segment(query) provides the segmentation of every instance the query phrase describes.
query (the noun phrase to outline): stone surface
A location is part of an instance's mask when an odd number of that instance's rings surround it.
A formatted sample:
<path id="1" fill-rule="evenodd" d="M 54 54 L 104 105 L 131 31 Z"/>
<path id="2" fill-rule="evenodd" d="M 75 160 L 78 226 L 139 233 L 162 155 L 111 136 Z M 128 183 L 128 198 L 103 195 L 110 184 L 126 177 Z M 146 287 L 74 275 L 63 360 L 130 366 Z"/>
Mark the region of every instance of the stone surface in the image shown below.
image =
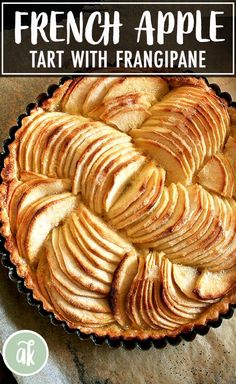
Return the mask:
<path id="1" fill-rule="evenodd" d="M 40 373 L 32 377 L 17 377 L 18 383 L 27 384 L 154 384 L 236 384 L 236 353 L 235 349 L 236 331 L 236 316 L 229 320 L 224 320 L 220 328 L 210 330 L 206 337 L 198 336 L 192 343 L 182 342 L 176 347 L 168 346 L 161 350 L 152 349 L 148 351 L 133 350 L 129 351 L 122 349 L 112 350 L 107 346 L 95 347 L 91 341 L 80 341 L 76 335 L 67 335 L 62 328 L 51 325 L 48 319 L 40 316 L 35 308 L 28 305 L 26 301 L 26 297 L 18 292 L 14 283 L 9 280 L 5 269 L 0 265 L 0 349 L 3 343 L 12 332 L 22 329 L 31 329 L 41 334 L 47 341 L 49 348 L 49 362 Z M 9 127 L 15 124 L 15 118 L 24 111 L 25 107 L 28 103 L 33 102 L 38 94 L 45 91 L 48 85 L 57 82 L 58 78 L 46 77 L 33 78 L 29 77 L 14 78 L 6 77 L 0 79 L 1 98 L 0 103 L 0 140 L 6 138 Z M 223 90 L 230 92 L 236 100 L 236 78 L 211 78 L 209 82 L 217 82 Z"/>

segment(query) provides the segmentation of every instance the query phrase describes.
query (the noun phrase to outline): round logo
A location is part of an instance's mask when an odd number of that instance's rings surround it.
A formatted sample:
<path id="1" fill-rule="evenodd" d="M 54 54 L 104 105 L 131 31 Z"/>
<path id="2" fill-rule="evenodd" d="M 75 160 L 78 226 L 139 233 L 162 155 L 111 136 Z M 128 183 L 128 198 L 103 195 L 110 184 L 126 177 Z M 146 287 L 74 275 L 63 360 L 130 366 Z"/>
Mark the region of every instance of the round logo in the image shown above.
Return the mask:
<path id="1" fill-rule="evenodd" d="M 41 371 L 47 362 L 48 358 L 48 347 L 46 342 L 43 337 L 39 334 L 33 331 L 29 330 L 21 330 L 14 333 L 8 337 L 3 346 L 2 355 L 3 355 L 3 359 L 7 367 L 14 373 L 21 376 L 30 376 L 36 374 Z"/>

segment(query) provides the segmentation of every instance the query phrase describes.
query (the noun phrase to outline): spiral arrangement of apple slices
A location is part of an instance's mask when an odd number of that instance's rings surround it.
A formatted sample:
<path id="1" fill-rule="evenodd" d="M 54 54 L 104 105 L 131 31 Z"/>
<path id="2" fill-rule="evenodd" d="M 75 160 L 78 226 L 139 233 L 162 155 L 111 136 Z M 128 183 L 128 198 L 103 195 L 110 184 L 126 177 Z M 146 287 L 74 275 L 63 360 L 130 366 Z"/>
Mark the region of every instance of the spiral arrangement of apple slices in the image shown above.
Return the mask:
<path id="1" fill-rule="evenodd" d="M 102 335 L 131 337 L 139 335 L 157 337 L 186 329 L 209 318 L 213 308 L 223 301 L 236 285 L 236 113 L 202 81 L 189 77 L 97 77 L 91 76 L 67 81 L 55 91 L 53 96 L 23 119 L 22 126 L 17 132 L 2 173 L 3 181 L 0 198 L 1 208 L 2 232 L 7 240 L 6 245 L 12 254 L 12 258 L 37 299 L 41 300 L 45 308 L 53 311 L 58 319 L 65 320 L 69 326 Z"/>

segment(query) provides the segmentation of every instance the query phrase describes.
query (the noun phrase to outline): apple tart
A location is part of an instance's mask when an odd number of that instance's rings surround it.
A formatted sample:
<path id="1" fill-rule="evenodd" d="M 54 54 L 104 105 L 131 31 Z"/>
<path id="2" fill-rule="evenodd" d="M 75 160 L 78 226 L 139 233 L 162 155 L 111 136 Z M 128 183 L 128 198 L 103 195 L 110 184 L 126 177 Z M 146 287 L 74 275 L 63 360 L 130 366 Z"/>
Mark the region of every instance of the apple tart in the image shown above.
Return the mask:
<path id="1" fill-rule="evenodd" d="M 42 302 L 44 309 L 53 313 L 57 319 L 66 322 L 69 327 L 100 336 L 146 339 L 177 335 L 216 319 L 236 302 L 236 112 L 201 79 L 190 77 L 92 77 L 68 79 L 40 106 L 35 106 L 23 120 L 9 149 L 2 172 L 0 195 L 2 233 L 6 240 L 5 246 L 27 288 L 32 289 L 34 298 Z"/>

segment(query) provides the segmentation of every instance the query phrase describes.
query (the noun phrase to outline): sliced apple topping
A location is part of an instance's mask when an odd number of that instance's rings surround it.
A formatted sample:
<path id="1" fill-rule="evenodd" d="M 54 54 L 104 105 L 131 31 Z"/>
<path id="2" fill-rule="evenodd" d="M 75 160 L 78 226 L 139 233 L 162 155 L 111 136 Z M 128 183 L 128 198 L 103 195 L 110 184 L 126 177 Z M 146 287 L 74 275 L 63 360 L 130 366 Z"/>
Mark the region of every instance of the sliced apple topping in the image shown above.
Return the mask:
<path id="1" fill-rule="evenodd" d="M 150 93 L 154 96 L 156 100 L 160 100 L 168 91 L 168 84 L 165 80 L 160 77 L 134 77 L 130 76 L 132 77 L 127 77 L 121 78 L 115 83 L 113 85 L 109 91 L 105 96 L 104 101 L 110 100 L 123 95 L 131 93 L 138 93 L 143 92 Z"/>
<path id="2" fill-rule="evenodd" d="M 221 298 L 224 296 L 232 289 L 236 286 L 236 265 L 233 268 L 215 273 L 213 273 L 207 270 L 202 271 L 201 275 L 198 278 L 195 285 L 194 291 L 198 296 L 200 298 L 204 300 L 209 300 Z"/>
<path id="3" fill-rule="evenodd" d="M 60 315 L 64 319 L 68 321 L 74 327 L 83 326 L 95 328 L 96 326 L 101 327 L 107 325 L 115 321 L 111 313 L 102 312 L 98 312 L 98 303 L 96 303 L 96 307 L 94 306 L 92 311 L 79 308 L 78 306 L 73 305 L 64 299 L 54 288 L 49 279 L 48 286 L 49 294 L 52 302 L 56 310 Z"/>
<path id="4" fill-rule="evenodd" d="M 165 231 L 160 232 L 159 238 L 156 237 L 155 242 L 155 247 L 156 249 L 165 251 L 166 250 L 178 243 L 186 236 L 188 231 L 199 217 L 202 213 L 204 205 L 205 199 L 205 191 L 200 185 L 195 184 L 190 186 L 186 190 L 187 195 L 186 204 L 183 216 L 179 218 L 181 219 L 172 227 L 168 227 Z"/>
<path id="5" fill-rule="evenodd" d="M 115 274 L 111 292 L 111 303 L 116 320 L 123 328 L 130 327 L 130 322 L 137 328 L 141 328 L 145 329 L 150 328 L 157 329 L 161 328 L 170 329 L 174 329 L 194 320 L 209 306 L 209 302 L 198 298 L 193 292 L 197 277 L 197 272 L 191 268 L 187 271 L 186 267 L 179 266 L 175 266 L 161 253 L 154 251 L 147 251 L 142 254 L 129 256 L 124 259 Z M 128 276 L 126 281 L 124 276 Z"/>
<path id="6" fill-rule="evenodd" d="M 130 130 L 141 126 L 144 120 L 150 116 L 150 113 L 141 105 L 136 105 L 132 106 L 129 105 L 124 107 L 119 107 L 117 111 L 114 108 L 109 114 L 104 117 L 103 118 L 103 114 L 99 116 L 103 120 L 108 124 L 109 124 L 117 128 L 121 131 L 125 132 L 129 132 Z"/>
<path id="7" fill-rule="evenodd" d="M 101 219 L 96 216 L 81 203 L 78 207 L 77 211 L 73 212 L 62 226 L 54 229 L 52 233 L 52 246 L 54 253 L 54 257 L 57 261 L 52 260 L 53 255 L 49 255 L 49 262 L 52 273 L 57 280 L 68 289 L 69 284 L 63 275 L 69 275 L 69 278 L 85 289 L 97 293 L 105 295 L 109 293 L 114 272 L 121 259 L 128 253 L 132 252 L 132 246 L 124 240 L 110 228 Z M 61 274 L 57 266 L 61 266 L 62 272 Z"/>
<path id="8" fill-rule="evenodd" d="M 49 296 L 57 312 L 61 315 L 63 319 L 68 321 L 77 325 L 81 324 L 89 326 L 96 326 L 97 323 L 100 326 L 105 325 L 114 321 L 112 316 L 107 297 L 102 293 L 96 292 L 81 285 L 70 273 L 70 264 L 66 270 L 65 265 L 57 263 L 59 259 L 62 263 L 62 259 L 64 253 L 67 255 L 68 250 L 57 245 L 55 250 L 49 242 L 47 248 L 47 258 L 50 266 L 49 271 L 49 275 L 45 282 Z M 56 227 L 53 232 L 55 237 L 55 231 L 59 232 Z M 77 274 L 79 274 L 80 269 L 78 265 L 78 268 Z M 81 277 L 83 273 L 81 269 Z"/>
<path id="9" fill-rule="evenodd" d="M 95 325 L 107 324 L 115 320 L 108 304 L 108 295 L 110 291 L 114 274 L 118 265 L 125 256 L 130 257 L 136 253 L 131 245 L 122 238 L 101 219 L 95 215 L 81 203 L 78 207 L 61 226 L 54 228 L 46 244 L 46 255 L 49 267 L 50 276 L 46 284 L 51 301 L 63 318 L 71 322 L 76 323 Z"/>
<path id="10" fill-rule="evenodd" d="M 88 113 L 102 103 L 103 100 L 105 96 L 109 90 L 113 85 L 119 81 L 120 80 L 115 77 L 102 77 L 93 83 L 87 95 L 83 105 L 83 114 L 87 115 Z"/>
<path id="11" fill-rule="evenodd" d="M 173 132 L 171 129 L 163 128 L 158 128 L 154 125 L 153 127 L 149 126 L 142 129 L 132 130 L 130 134 L 133 138 L 135 144 L 143 149 L 167 171 L 167 182 L 180 182 L 184 184 L 189 184 L 195 171 L 195 165 L 191 149 L 181 137 Z"/>
<path id="12" fill-rule="evenodd" d="M 168 91 L 168 83 L 163 79 L 159 77 L 154 78 L 144 77 L 140 78 L 132 77 L 125 77 L 119 78 L 113 77 L 105 77 L 101 78 L 95 77 L 84 77 L 72 82 L 64 95 L 60 105 L 61 110 L 70 114 L 84 114 L 103 121 L 116 127 L 122 131 L 127 132 L 129 129 L 139 127 L 142 123 L 149 115 L 148 110 L 152 104 L 163 97 Z"/>
<path id="13" fill-rule="evenodd" d="M 65 133 L 73 135 L 78 127 L 90 121 L 81 116 L 71 116 L 67 114 L 59 112 L 43 112 L 40 108 L 30 113 L 32 114 L 23 120 L 23 125 L 16 136 L 19 141 L 19 166 L 21 171 L 31 171 L 49 176 L 58 177 L 57 173 L 58 161 L 63 153 L 62 150 L 65 149 L 66 140 L 62 142 L 61 137 L 65 138 Z"/>
<path id="14" fill-rule="evenodd" d="M 212 156 L 198 174 L 198 180 L 200 184 L 212 191 L 216 192 L 225 197 L 232 197 L 235 186 L 235 173 L 231 163 L 225 155 L 221 153 Z"/>
<path id="15" fill-rule="evenodd" d="M 187 295 L 179 287 L 175 282 L 173 275 L 173 265 L 167 258 L 163 258 L 161 262 L 160 268 L 161 278 L 163 286 L 163 299 L 166 305 L 169 309 L 171 311 L 182 318 L 186 319 L 187 322 L 196 319 L 209 305 L 209 303 L 200 301 L 197 297 L 195 298 L 191 297 L 187 289 Z M 186 293 L 186 286 L 185 291 Z"/>
<path id="16" fill-rule="evenodd" d="M 84 135 L 82 142 L 80 143 L 75 142 L 74 147 L 74 151 L 71 159 L 71 163 L 69 167 L 69 173 L 73 180 L 73 191 L 76 195 L 81 189 L 81 179 L 83 175 L 83 171 L 85 167 L 88 160 L 91 156 L 95 155 L 98 149 L 102 146 L 107 144 L 110 140 L 119 138 L 119 133 L 115 131 L 107 126 L 100 125 L 99 127 L 93 127 L 93 130 L 89 133 Z"/>
<path id="17" fill-rule="evenodd" d="M 199 217 L 200 223 L 197 221 L 187 233 L 188 237 L 186 236 L 173 246 L 165 250 L 171 260 L 178 263 L 195 266 L 201 269 L 207 268 L 212 271 L 217 271 L 230 268 L 235 264 L 236 258 L 236 239 L 235 232 L 236 224 L 235 213 L 236 215 L 235 201 L 231 200 L 222 200 L 219 196 L 208 194 L 208 208 L 205 207 L 205 212 Z"/>
<path id="18" fill-rule="evenodd" d="M 236 198 L 236 180 L 235 182 L 236 174 L 236 125 L 235 128 L 235 136 L 229 136 L 224 149 L 224 155 L 226 156 L 230 163 L 233 169 L 234 179 L 233 197 Z M 232 131 L 232 125 L 231 127 L 231 133 Z"/>
<path id="19" fill-rule="evenodd" d="M 226 136 L 229 131 L 229 115 L 225 104 L 218 98 L 214 94 L 206 92 L 202 87 L 196 87 L 186 85 L 172 90 L 158 103 L 154 104 L 150 109 L 152 116 L 143 123 L 141 133 L 134 131 L 135 139 L 135 143 L 146 151 L 167 170 L 167 175 L 169 182 L 181 182 L 185 184 L 189 184 L 194 172 L 203 162 L 206 156 L 211 156 L 223 148 Z M 186 142 L 186 132 L 190 133 L 188 140 Z M 185 142 L 185 146 L 181 143 L 181 139 Z M 195 136 L 196 142 L 192 142 Z M 190 168 L 186 167 L 186 161 Z M 179 119 L 174 118 L 180 115 Z M 175 131 L 178 137 L 175 137 Z M 196 147 L 197 142 L 200 144 Z M 198 155 L 195 153 L 199 151 Z"/>
<path id="20" fill-rule="evenodd" d="M 143 216 L 148 214 L 148 213 L 161 197 L 164 186 L 165 178 L 165 171 L 161 168 L 156 167 L 154 163 L 148 161 L 140 171 L 138 176 L 132 180 L 130 185 L 126 189 L 122 195 L 113 206 L 108 213 L 108 216 L 115 227 L 119 229 L 126 227 L 128 227 L 143 218 Z"/>
<path id="21" fill-rule="evenodd" d="M 35 202 L 26 209 L 25 210 L 22 216 L 21 221 L 17 227 L 16 237 L 18 248 L 21 254 L 26 257 L 31 265 L 36 265 L 38 253 L 50 231 L 62 221 L 76 206 L 78 202 L 78 199 L 70 193 L 68 192 L 60 194 L 47 196 L 40 199 Z"/>
<path id="22" fill-rule="evenodd" d="M 200 79 L 176 77 L 172 78 L 129 76 L 96 77 L 92 76 L 69 80 L 39 107 L 34 108 L 22 121 L 22 126 L 15 134 L 16 139 L 9 147 L 10 155 L 5 162 L 5 169 L 2 174 L 3 184 L 0 189 L 2 232 L 6 237 L 6 247 L 18 250 L 18 255 L 12 254 L 18 268 L 21 259 L 35 288 L 35 297 L 42 299 L 45 309 L 53 311 L 58 319 L 66 321 L 69 327 L 105 334 L 146 337 L 176 334 L 212 317 L 211 306 L 230 297 L 236 284 L 236 112 Z"/>
<path id="23" fill-rule="evenodd" d="M 93 85 L 99 78 L 97 77 L 80 77 L 75 81 L 71 83 L 61 102 L 61 110 L 69 114 L 80 114 L 83 110 L 83 105 L 90 90 Z"/>
<path id="24" fill-rule="evenodd" d="M 40 255 L 36 273 L 36 278 L 40 293 L 47 302 L 47 306 L 52 310 L 51 300 L 46 287 L 45 280 L 49 275 L 48 263 L 47 262 L 46 253 L 44 249 L 43 251 Z"/>
<path id="25" fill-rule="evenodd" d="M 138 244 L 146 248 L 150 247 L 151 248 L 159 247 L 160 242 L 168 242 L 168 240 L 178 235 L 178 232 L 182 233 L 192 214 L 190 211 L 190 207 L 189 190 L 180 184 L 172 184 L 168 189 L 168 202 L 164 210 L 160 211 L 164 207 L 157 207 L 156 211 L 152 212 L 146 219 L 142 221 L 143 224 L 137 232 L 127 230 L 127 232 L 130 238 L 135 244 Z M 194 206 L 194 193 L 191 196 L 191 202 Z M 196 192 L 197 188 L 193 188 L 194 192 Z"/>
<path id="26" fill-rule="evenodd" d="M 8 209 L 11 225 L 12 234 L 16 234 L 16 228 L 21 221 L 24 215 L 25 210 L 30 206 L 35 203 L 41 198 L 59 193 L 68 192 L 71 190 L 71 184 L 70 180 L 64 179 L 55 179 L 43 177 L 35 174 L 31 174 L 30 177 L 26 175 L 26 181 L 24 175 L 21 175 L 25 181 L 24 183 L 17 183 L 15 187 L 10 200 Z"/>
<path id="27" fill-rule="evenodd" d="M 143 122 L 146 118 L 150 116 L 148 110 L 154 102 L 155 98 L 151 93 L 131 93 L 124 95 L 105 101 L 90 112 L 89 116 L 95 119 L 100 119 L 110 125 L 114 126 L 122 131 L 127 132 L 131 129 L 140 127 Z"/>
<path id="28" fill-rule="evenodd" d="M 138 268 L 138 259 L 137 254 L 134 252 L 126 256 L 125 256 L 119 265 L 114 274 L 112 285 L 110 293 L 110 300 L 112 308 L 113 313 L 116 321 L 124 328 L 130 326 L 130 320 L 127 314 L 126 309 L 127 296 L 135 276 L 136 276 Z"/>
<path id="29" fill-rule="evenodd" d="M 167 174 L 167 180 L 170 184 L 170 182 L 180 182 L 185 185 L 188 185 L 191 181 L 191 173 L 189 173 L 184 164 L 183 160 L 180 155 L 176 155 L 175 152 L 165 145 L 158 141 L 150 138 L 145 138 L 139 137 L 141 138 L 134 138 L 135 145 L 149 155 L 161 166 L 166 170 Z M 132 137 L 132 131 L 131 134 Z"/>
<path id="30" fill-rule="evenodd" d="M 91 209 L 98 213 L 108 212 L 112 206 L 119 197 L 132 177 L 136 174 L 145 162 L 145 157 L 140 154 L 131 143 L 125 143 L 119 147 L 116 145 L 108 151 L 102 154 L 92 166 L 87 179 L 87 191 L 84 196 Z"/>

